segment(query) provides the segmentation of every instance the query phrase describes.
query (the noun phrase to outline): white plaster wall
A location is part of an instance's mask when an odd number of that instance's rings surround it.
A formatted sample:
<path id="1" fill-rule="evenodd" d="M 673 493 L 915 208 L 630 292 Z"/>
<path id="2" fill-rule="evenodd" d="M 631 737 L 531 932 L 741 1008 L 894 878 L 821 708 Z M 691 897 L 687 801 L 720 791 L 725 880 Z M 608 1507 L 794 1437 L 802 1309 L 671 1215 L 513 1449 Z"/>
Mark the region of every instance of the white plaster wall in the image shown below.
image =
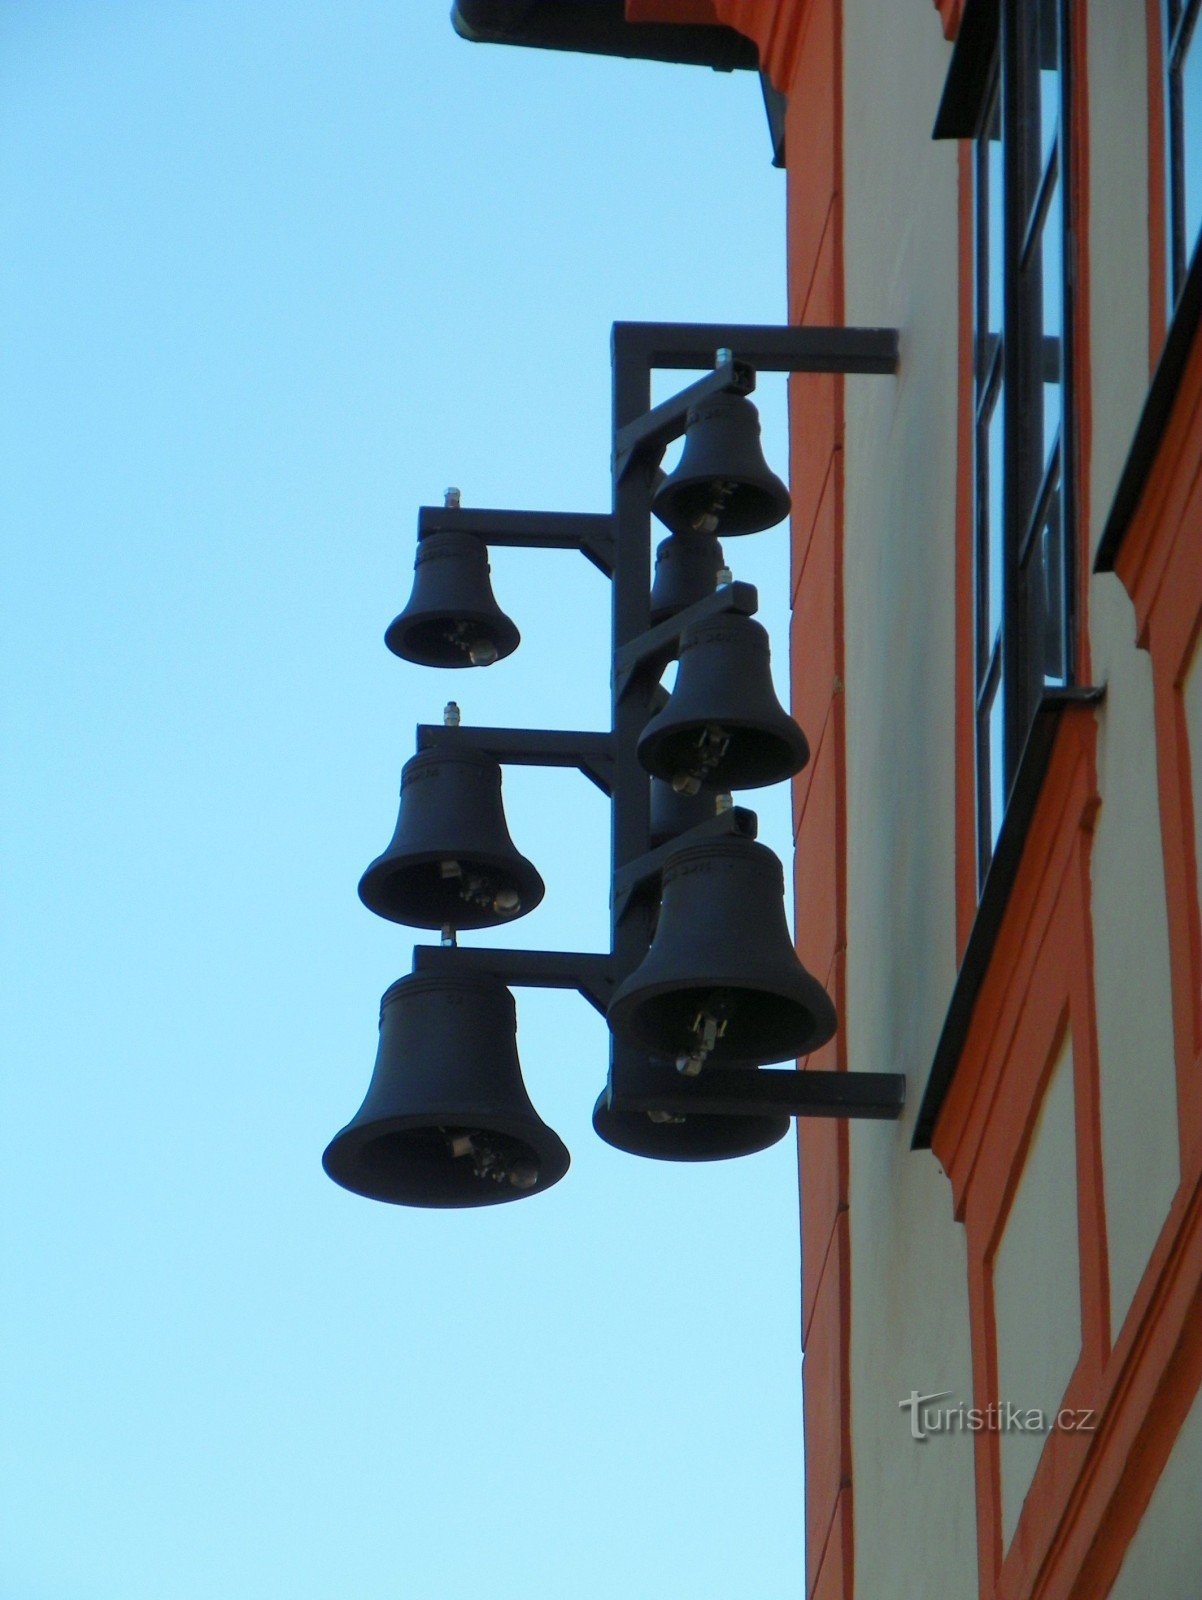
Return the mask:
<path id="1" fill-rule="evenodd" d="M 1028 1152 L 994 1260 L 993 1278 L 998 1364 L 999 1400 L 1024 1410 L 1037 1409 L 1049 1417 L 1058 1411 L 1082 1348 L 1072 1037 L 1065 1040 L 1043 1098 Z M 1008 1548 L 1047 1437 L 1037 1432 L 1005 1431 L 999 1437 L 1004 1545 Z"/>
<path id="2" fill-rule="evenodd" d="M 905 1071 L 909 1078 L 908 1109 L 900 1124 L 851 1124 L 852 1424 L 857 1600 L 977 1592 L 973 1446 L 968 1436 L 913 1441 L 899 1402 L 913 1390 L 950 1390 L 967 1401 L 972 1395 L 965 1238 L 952 1216 L 952 1193 L 932 1156 L 910 1152 L 913 1122 L 954 977 L 954 623 L 958 245 L 956 148 L 929 137 L 950 56 L 933 8 L 844 0 L 846 322 L 899 327 L 903 365 L 898 379 L 849 378 L 846 385 L 845 506 L 846 691 L 849 831 L 847 1035 L 852 1069 Z"/>
<path id="3" fill-rule="evenodd" d="M 1117 577 L 1104 575 L 1093 582 L 1090 606 L 1095 681 L 1105 683 L 1108 695 L 1099 716 L 1098 777 L 1102 799 L 1092 851 L 1092 897 L 1105 1211 L 1108 1237 L 1112 1337 L 1117 1336 L 1180 1179 L 1176 1082 L 1173 1046 L 1168 928 L 1157 780 L 1152 673 L 1148 655 L 1135 647 L 1134 610 Z"/>
<path id="4" fill-rule="evenodd" d="M 1149 360 L 1148 136 L 1146 7 L 1128 0 L 1090 0 L 1085 9 L 1088 66 L 1090 199 L 1089 204 L 1089 284 L 1092 345 L 1091 552 L 1103 526 L 1148 388 Z"/>
<path id="5" fill-rule="evenodd" d="M 1202 1595 L 1202 1392 L 1192 1406 L 1111 1589 L 1108 1600 L 1171 1600 Z"/>

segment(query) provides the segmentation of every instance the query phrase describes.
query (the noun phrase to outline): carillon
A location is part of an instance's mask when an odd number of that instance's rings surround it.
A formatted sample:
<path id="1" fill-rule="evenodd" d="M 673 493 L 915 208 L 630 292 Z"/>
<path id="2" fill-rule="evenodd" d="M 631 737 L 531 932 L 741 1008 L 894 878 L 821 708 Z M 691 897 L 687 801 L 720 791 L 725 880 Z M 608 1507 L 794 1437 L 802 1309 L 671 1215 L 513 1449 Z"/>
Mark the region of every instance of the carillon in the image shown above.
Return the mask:
<path id="1" fill-rule="evenodd" d="M 808 761 L 807 737 L 775 698 L 767 633 L 753 618 L 759 598 L 726 568 L 719 538 L 767 529 L 789 514 L 789 494 L 762 457 L 754 370 L 893 372 L 897 361 L 893 331 L 621 324 L 614 326 L 613 514 L 488 511 L 462 507 L 458 491 L 421 512 L 413 594 L 385 634 L 389 649 L 411 663 L 446 668 L 488 667 L 513 652 L 521 636 L 491 592 L 490 546 L 580 550 L 613 584 L 612 725 L 605 732 L 464 727 L 456 714 L 418 729 L 418 752 L 404 765 L 396 830 L 358 885 L 363 904 L 385 920 L 440 931 L 440 942 L 416 947 L 413 970 L 383 995 L 376 1066 L 362 1107 L 325 1150 L 325 1171 L 343 1187 L 376 1200 L 421 1207 L 472 1207 L 515 1199 L 551 1188 L 568 1171 L 569 1152 L 532 1106 L 518 1063 L 513 984 L 577 989 L 606 1019 L 612 1032 L 609 1070 L 593 1111 L 593 1129 L 615 1150 L 665 1161 L 702 1162 L 751 1154 L 783 1139 L 792 1115 L 897 1117 L 905 1088 L 899 1075 L 768 1068 L 815 1051 L 836 1031 L 835 1010 L 821 985 L 798 961 L 787 922 L 782 864 L 756 837 L 756 816 L 733 802 L 731 791 L 785 782 Z M 458 934 L 500 926 L 532 912 L 545 895 L 539 870 L 513 844 L 501 802 L 501 764 L 574 766 L 606 792 L 614 807 L 610 950 L 597 953 L 462 947 Z M 659 408 L 649 403 L 653 367 L 700 368 L 717 351 L 714 371 Z M 685 434 L 681 463 L 666 478 L 658 465 L 668 444 Z M 671 529 L 651 561 L 651 512 Z M 674 659 L 679 667 L 670 695 L 659 681 Z"/>

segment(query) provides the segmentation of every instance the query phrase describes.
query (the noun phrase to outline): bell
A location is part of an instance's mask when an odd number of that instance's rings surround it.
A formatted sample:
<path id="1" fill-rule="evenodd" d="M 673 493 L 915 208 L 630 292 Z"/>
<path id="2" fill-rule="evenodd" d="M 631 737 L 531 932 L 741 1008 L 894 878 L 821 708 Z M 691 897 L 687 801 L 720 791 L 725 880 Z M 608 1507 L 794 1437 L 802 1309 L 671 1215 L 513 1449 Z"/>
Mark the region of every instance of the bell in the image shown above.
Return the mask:
<path id="1" fill-rule="evenodd" d="M 420 665 L 447 668 L 486 666 L 513 653 L 520 641 L 519 630 L 498 605 L 492 593 L 487 547 L 479 537 L 467 532 L 448 530 L 433 533 L 418 542 L 413 590 L 405 608 L 392 622 L 385 633 L 386 646 L 400 657 Z"/>
<path id="2" fill-rule="evenodd" d="M 791 506 L 787 488 L 767 465 L 761 450 L 759 418 L 755 406 L 746 397 L 722 392 L 688 410 L 684 450 L 676 469 L 661 482 L 652 499 L 652 510 L 673 533 L 725 536 L 752 533 L 774 526 L 786 517 Z"/>
<path id="3" fill-rule="evenodd" d="M 516 1014 L 512 994 L 493 977 L 413 974 L 390 986 L 381 1001 L 379 1050 L 367 1096 L 352 1121 L 335 1136 L 323 1155 L 324 1170 L 338 1185 L 367 1197 L 396 1204 L 443 1208 L 495 1204 L 549 1188 L 567 1172 L 570 1159 L 564 1144 L 534 1111 L 521 1076 L 516 1047 Z"/>
<path id="4" fill-rule="evenodd" d="M 660 543 L 657 549 L 653 584 L 650 595 L 650 622 L 653 627 L 714 592 L 717 585 L 717 573 L 723 565 L 723 553 L 718 540 L 704 536 L 687 538 L 673 535 Z"/>
<path id="5" fill-rule="evenodd" d="M 670 699 L 645 727 L 638 743 L 639 760 L 654 775 L 668 780 L 680 793 L 695 794 L 701 789 L 743 789 L 775 784 L 800 771 L 810 756 L 804 733 L 779 704 L 771 679 L 769 639 L 765 629 L 751 618 L 732 612 L 686 630 L 681 639 L 678 675 Z"/>
<path id="6" fill-rule="evenodd" d="M 515 847 L 508 832 L 501 797 L 501 768 L 487 755 L 464 747 L 427 749 L 409 760 L 402 770 L 400 809 L 394 835 L 386 851 L 370 864 L 359 882 L 359 897 L 370 910 L 389 920 L 423 928 L 477 929 L 502 925 L 536 908 L 546 891 L 539 872 Z"/>
<path id="7" fill-rule="evenodd" d="M 655 777 L 651 782 L 650 839 L 651 848 L 655 849 L 690 829 L 714 817 L 717 807 L 718 796 L 711 790 L 700 790 L 694 794 L 678 793 L 669 782 Z"/>
<path id="8" fill-rule="evenodd" d="M 596 1102 L 592 1117 L 595 1133 L 611 1146 L 631 1154 L 668 1161 L 706 1161 L 726 1159 L 752 1154 L 776 1143 L 788 1133 L 790 1119 L 783 1115 L 668 1114 L 627 1109 L 622 1103 L 626 1096 L 651 1096 L 659 1086 L 667 1090 L 677 1086 L 679 1075 L 673 1063 L 627 1052 L 624 1062 L 611 1068 L 607 1086 Z"/>
<path id="9" fill-rule="evenodd" d="M 836 1024 L 834 1009 L 821 984 L 804 969 L 794 950 L 785 914 L 782 864 L 768 848 L 743 836 L 730 835 L 686 845 L 669 857 L 663 873 L 661 907 L 654 937 L 644 961 L 618 986 L 608 1009 L 608 1021 L 615 1034 L 632 1046 L 675 1061 L 679 1070 L 693 1075 L 707 1062 L 775 1062 L 806 1055 L 832 1037 Z"/>

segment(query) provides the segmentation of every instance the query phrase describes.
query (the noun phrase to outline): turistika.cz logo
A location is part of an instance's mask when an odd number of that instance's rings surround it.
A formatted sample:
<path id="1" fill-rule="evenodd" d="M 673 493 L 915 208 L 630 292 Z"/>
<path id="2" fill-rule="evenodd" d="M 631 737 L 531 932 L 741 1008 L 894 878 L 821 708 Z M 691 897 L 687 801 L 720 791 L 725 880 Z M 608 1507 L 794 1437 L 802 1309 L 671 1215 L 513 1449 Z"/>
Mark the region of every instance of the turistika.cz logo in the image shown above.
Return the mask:
<path id="1" fill-rule="evenodd" d="M 952 1390 L 924 1393 L 912 1390 L 907 1398 L 899 1401 L 899 1408 L 909 1412 L 911 1438 L 924 1443 L 931 1435 L 981 1432 L 1046 1434 L 1053 1431 L 1092 1432 L 1095 1428 L 1095 1412 L 1091 1409 L 1064 1408 L 1050 1412 L 1001 1400 L 984 1407 L 966 1407 L 962 1401 L 945 1407 L 939 1403 L 952 1398 Z"/>

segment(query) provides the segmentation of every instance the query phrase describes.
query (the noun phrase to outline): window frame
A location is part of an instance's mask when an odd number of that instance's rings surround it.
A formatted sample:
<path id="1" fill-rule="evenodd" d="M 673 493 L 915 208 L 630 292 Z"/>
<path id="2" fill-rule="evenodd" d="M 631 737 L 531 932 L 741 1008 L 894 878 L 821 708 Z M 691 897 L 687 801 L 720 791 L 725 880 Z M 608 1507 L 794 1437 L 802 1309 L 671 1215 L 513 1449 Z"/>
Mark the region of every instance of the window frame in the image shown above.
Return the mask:
<path id="1" fill-rule="evenodd" d="M 1193 239 L 1187 238 L 1185 193 L 1186 173 L 1182 80 L 1184 59 L 1191 45 L 1202 51 L 1202 0 L 1162 0 L 1162 15 L 1165 112 L 1165 216 L 1167 284 L 1170 318 L 1182 291 L 1191 258 L 1202 234 L 1201 226 Z"/>

